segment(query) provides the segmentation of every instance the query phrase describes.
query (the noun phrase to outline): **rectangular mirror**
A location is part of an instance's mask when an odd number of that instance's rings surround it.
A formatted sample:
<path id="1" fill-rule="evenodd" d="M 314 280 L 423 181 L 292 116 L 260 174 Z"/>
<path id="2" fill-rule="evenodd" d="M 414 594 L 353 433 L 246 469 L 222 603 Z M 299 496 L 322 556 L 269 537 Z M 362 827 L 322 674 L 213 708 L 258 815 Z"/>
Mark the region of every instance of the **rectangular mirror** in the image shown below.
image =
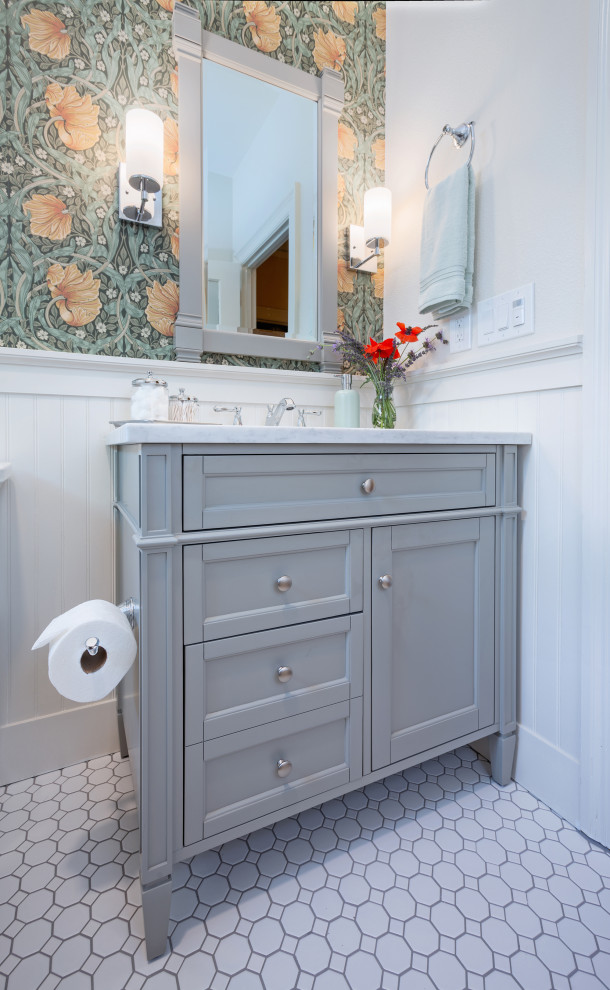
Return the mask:
<path id="1" fill-rule="evenodd" d="M 343 81 L 337 72 L 326 69 L 317 77 L 247 47 L 202 30 L 197 13 L 180 2 L 174 6 L 174 42 L 179 72 L 180 304 L 174 335 L 177 359 L 198 361 L 205 352 L 314 361 L 333 368 L 337 363 L 324 339 L 336 330 L 337 286 L 337 126 L 343 103 Z"/>
<path id="2" fill-rule="evenodd" d="M 206 329 L 271 336 L 279 340 L 294 339 L 317 340 L 317 103 L 209 60 L 203 60 L 203 214 L 204 270 L 206 274 Z"/>

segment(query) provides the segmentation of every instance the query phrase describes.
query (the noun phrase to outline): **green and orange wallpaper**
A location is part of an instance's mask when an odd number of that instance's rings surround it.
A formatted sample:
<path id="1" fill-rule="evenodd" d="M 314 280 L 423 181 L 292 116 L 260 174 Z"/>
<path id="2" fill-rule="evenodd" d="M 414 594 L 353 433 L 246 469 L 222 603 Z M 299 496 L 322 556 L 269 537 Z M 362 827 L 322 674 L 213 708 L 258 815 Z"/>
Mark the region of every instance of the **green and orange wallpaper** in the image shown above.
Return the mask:
<path id="1" fill-rule="evenodd" d="M 171 44 L 172 0 L 4 0 L 0 12 L 0 346 L 148 358 L 173 358 L 173 325 L 178 306 L 179 211 L 178 206 L 177 78 Z M 346 227 L 361 222 L 364 189 L 384 182 L 385 2 L 286 0 L 195 0 L 204 28 L 317 75 L 327 65 L 341 72 L 345 83 L 345 108 L 339 124 L 338 245 L 338 321 L 363 336 L 382 331 L 383 271 L 374 276 L 353 273 L 346 268 Z M 136 104 L 156 111 L 164 121 L 163 228 L 137 227 L 118 220 L 116 170 L 122 157 L 125 111 Z M 206 355 L 205 360 L 278 366 L 286 362 Z"/>

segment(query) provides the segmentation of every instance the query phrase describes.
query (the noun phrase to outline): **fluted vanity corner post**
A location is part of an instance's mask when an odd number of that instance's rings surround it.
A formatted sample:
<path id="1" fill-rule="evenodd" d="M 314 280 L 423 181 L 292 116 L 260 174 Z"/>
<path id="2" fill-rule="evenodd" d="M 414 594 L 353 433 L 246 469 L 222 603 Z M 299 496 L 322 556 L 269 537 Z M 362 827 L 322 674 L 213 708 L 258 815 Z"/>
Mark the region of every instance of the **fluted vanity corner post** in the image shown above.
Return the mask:
<path id="1" fill-rule="evenodd" d="M 518 473 L 517 468 L 518 447 L 506 445 L 498 448 L 497 458 L 498 486 L 503 513 L 498 517 L 496 543 L 497 578 L 496 605 L 499 618 L 496 631 L 499 678 L 498 683 L 499 731 L 489 737 L 489 755 L 494 779 L 502 785 L 507 785 L 512 778 L 517 737 L 516 704 L 516 677 L 517 655 L 516 631 L 517 625 L 517 533 L 519 512 L 517 482 Z"/>
<path id="2" fill-rule="evenodd" d="M 146 947 L 149 960 L 166 951 L 171 893 L 171 881 L 175 835 L 175 810 L 183 795 L 177 771 L 174 737 L 182 717 L 173 710 L 182 700 L 181 629 L 179 619 L 182 607 L 182 553 L 175 536 L 181 512 L 181 450 L 174 445 L 152 444 L 143 447 L 129 446 L 120 450 L 115 470 L 118 477 L 115 498 L 118 573 L 117 593 L 134 597 L 139 605 L 138 631 L 139 657 L 137 668 L 120 686 L 119 696 L 130 756 L 140 820 L 140 871 Z"/>
<path id="3" fill-rule="evenodd" d="M 344 85 L 342 77 L 335 70 L 323 69 L 321 76 L 321 96 L 318 106 L 318 180 L 319 184 L 318 207 L 318 317 L 319 339 L 323 346 L 321 370 L 335 372 L 340 371 L 340 358 L 332 347 L 337 326 L 337 284 L 335 276 L 338 233 L 337 208 L 338 176 L 336 164 L 338 153 L 338 121 L 344 105 Z"/>
<path id="4" fill-rule="evenodd" d="M 199 363 L 203 349 L 203 315 L 205 311 L 205 281 L 202 276 L 203 270 L 203 142 L 201 113 L 194 112 L 191 103 L 195 99 L 198 109 L 201 104 L 202 76 L 202 33 L 199 13 L 178 1 L 174 6 L 173 27 L 173 44 L 177 61 L 179 93 L 178 109 L 179 151 L 180 234 L 179 280 L 180 292 L 179 307 L 174 330 L 174 346 L 178 360 Z"/>

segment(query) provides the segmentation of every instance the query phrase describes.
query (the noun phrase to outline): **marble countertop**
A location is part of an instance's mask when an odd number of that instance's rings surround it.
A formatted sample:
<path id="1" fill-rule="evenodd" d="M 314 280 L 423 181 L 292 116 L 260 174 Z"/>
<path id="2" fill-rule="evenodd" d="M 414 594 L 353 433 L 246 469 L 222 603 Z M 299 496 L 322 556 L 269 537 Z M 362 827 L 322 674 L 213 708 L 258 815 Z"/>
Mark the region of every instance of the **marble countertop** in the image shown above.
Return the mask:
<path id="1" fill-rule="evenodd" d="M 532 443 L 532 434 L 520 432 L 470 431 L 388 430 L 366 428 L 231 426 L 233 425 L 138 422 L 125 422 L 113 430 L 106 440 L 107 446 L 117 446 L 125 444 L 166 443 L 189 444 L 308 444 L 373 445 L 384 447 L 391 445 L 503 444 L 528 445 Z"/>
<path id="2" fill-rule="evenodd" d="M 10 467 L 11 467 L 10 463 L 4 462 L 0 462 L 0 485 L 7 480 L 10 475 Z"/>

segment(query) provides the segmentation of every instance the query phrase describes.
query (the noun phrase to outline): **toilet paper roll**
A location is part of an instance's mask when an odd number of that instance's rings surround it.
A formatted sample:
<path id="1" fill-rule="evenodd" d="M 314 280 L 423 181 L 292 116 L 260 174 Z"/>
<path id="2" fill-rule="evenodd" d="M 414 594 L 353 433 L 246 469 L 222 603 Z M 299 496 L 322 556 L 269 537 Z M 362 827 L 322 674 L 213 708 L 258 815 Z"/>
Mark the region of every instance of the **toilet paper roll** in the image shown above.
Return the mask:
<path id="1" fill-rule="evenodd" d="M 34 644 L 32 650 L 49 644 L 48 668 L 50 681 L 62 696 L 74 701 L 87 702 L 100 700 L 113 690 L 133 663 L 138 648 L 130 623 L 121 610 L 111 603 L 103 600 L 92 600 L 81 604 L 54 618 Z M 92 655 L 87 651 L 86 640 L 96 638 L 99 642 L 96 654 Z"/>

